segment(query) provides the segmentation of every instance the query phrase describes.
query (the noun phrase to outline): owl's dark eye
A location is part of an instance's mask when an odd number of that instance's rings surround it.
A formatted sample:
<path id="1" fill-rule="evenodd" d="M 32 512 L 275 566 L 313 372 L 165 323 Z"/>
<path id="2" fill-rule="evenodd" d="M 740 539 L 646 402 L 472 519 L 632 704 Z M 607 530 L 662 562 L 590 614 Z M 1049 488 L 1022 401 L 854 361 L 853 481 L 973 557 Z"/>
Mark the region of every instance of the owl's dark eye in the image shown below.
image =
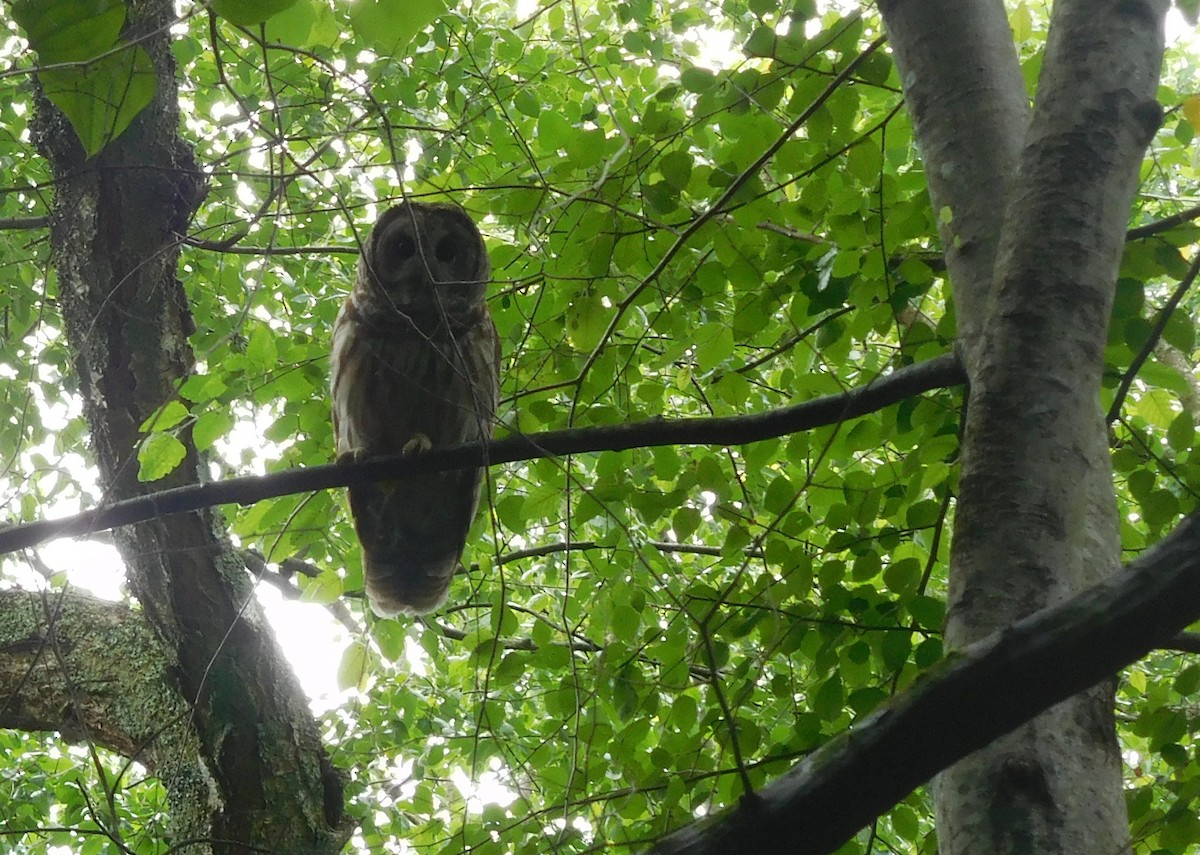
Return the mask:
<path id="1" fill-rule="evenodd" d="M 401 234 L 396 238 L 393 250 L 396 260 L 401 261 L 411 258 L 415 253 L 416 249 L 416 245 L 412 238 L 407 235 Z"/>
<path id="2" fill-rule="evenodd" d="M 452 262 L 457 258 L 458 252 L 458 244 L 451 236 L 444 236 L 438 240 L 435 246 L 435 255 L 438 260 L 445 263 Z"/>

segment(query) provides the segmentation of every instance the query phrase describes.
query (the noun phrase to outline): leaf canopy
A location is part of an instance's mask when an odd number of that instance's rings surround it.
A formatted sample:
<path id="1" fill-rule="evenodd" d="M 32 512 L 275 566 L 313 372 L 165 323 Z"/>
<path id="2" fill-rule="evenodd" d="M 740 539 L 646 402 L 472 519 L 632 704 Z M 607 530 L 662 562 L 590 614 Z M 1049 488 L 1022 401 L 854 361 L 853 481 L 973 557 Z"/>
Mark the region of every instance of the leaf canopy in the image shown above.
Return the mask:
<path id="1" fill-rule="evenodd" d="M 330 330 L 370 224 L 400 198 L 457 201 L 482 227 L 496 273 L 489 300 L 505 353 L 498 433 L 761 411 L 841 391 L 950 349 L 956 326 L 935 229 L 946 212 L 933 211 L 895 74 L 883 49 L 869 54 L 842 85 L 829 85 L 879 33 L 879 22 L 810 2 L 759 0 L 542 4 L 295 0 L 224 3 L 214 23 L 191 6 L 175 25 L 183 124 L 208 178 L 208 194 L 188 233 L 180 275 L 190 295 L 198 369 L 144 431 L 140 478 L 152 482 L 181 461 L 185 433 L 209 454 L 214 477 L 325 463 L 334 456 L 326 395 Z M 421 852 L 638 850 L 668 829 L 731 804 L 879 706 L 940 659 L 948 545 L 956 485 L 961 393 L 946 389 L 842 424 L 738 448 L 648 448 L 496 467 L 447 609 L 429 620 L 377 621 L 362 609 L 358 547 L 340 495 L 292 496 L 225 511 L 236 539 L 276 563 L 299 558 L 317 573 L 291 579 L 310 610 L 348 601 L 355 631 L 344 630 L 324 727 L 337 763 L 352 770 L 349 794 L 359 852 L 404 840 Z M 0 298 L 0 445 L 8 520 L 24 521 L 100 503 L 46 249 L 38 231 L 3 228 L 0 239 L 7 284 Z M 1122 401 L 1112 435 L 1125 550 L 1143 549 L 1198 505 L 1195 295 L 1186 294 Z M 1160 100 L 1172 108 L 1152 150 L 1122 269 L 1105 363 L 1108 407 L 1196 250 L 1192 208 L 1195 57 L 1175 50 Z M 22 67 L 44 64 L 39 81 L 93 155 L 126 129 L 156 91 L 147 55 L 122 35 L 124 5 L 116 0 L 19 1 L 11 9 L 29 48 Z M 1169 652 L 1131 668 L 1118 693 L 1136 851 L 1181 853 L 1197 843 L 1196 666 Z M 95 849 L 101 782 L 47 740 L 5 730 L 0 828 L 28 852 Z M 2 78 L 0 219 L 29 220 L 48 215 L 54 186 L 29 144 L 32 95 L 21 79 Z M 934 851 L 931 808 L 918 791 L 841 851 Z M 126 842 L 149 853 L 161 839 L 164 793 L 109 759 L 127 777 L 117 797 Z M 1011 17 L 1032 79 L 1046 36 L 1040 5 L 1014 2 Z M 54 568 L 87 587 L 87 563 L 73 554 Z M 27 564 L 8 556 L 6 579 L 27 581 Z"/>

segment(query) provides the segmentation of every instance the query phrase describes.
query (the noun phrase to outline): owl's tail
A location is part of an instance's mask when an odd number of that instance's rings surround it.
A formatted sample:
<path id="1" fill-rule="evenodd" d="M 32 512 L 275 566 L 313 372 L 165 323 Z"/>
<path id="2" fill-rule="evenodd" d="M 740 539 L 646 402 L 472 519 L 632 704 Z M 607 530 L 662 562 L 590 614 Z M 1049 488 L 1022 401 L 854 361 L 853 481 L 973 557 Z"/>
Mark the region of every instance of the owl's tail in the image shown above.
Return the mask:
<path id="1" fill-rule="evenodd" d="M 422 561 L 414 556 L 401 557 L 397 556 L 375 555 L 364 549 L 363 564 L 366 592 L 373 611 L 381 617 L 390 617 L 400 614 L 421 614 L 436 610 L 445 600 L 453 576 L 459 565 L 459 552 Z"/>
<path id="2" fill-rule="evenodd" d="M 460 470 L 426 477 L 354 486 L 348 492 L 362 549 L 365 588 L 373 610 L 382 617 L 431 612 L 442 604 L 458 567 L 478 501 L 482 471 Z"/>

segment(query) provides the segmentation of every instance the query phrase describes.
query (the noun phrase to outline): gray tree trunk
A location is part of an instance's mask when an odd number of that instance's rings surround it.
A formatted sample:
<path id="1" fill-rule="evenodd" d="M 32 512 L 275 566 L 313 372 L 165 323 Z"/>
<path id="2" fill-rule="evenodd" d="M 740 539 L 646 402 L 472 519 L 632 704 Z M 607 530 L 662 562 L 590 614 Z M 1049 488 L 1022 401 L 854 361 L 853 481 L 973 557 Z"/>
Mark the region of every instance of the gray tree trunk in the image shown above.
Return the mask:
<path id="1" fill-rule="evenodd" d="M 156 65 L 157 89 L 152 103 L 123 134 L 89 160 L 62 115 L 43 99 L 39 107 L 34 138 L 55 176 L 51 239 L 61 309 L 80 380 L 85 411 L 106 497 L 112 501 L 200 479 L 202 462 L 186 434 L 187 458 L 168 478 L 149 484 L 139 483 L 136 453 L 142 424 L 177 395 L 178 384 L 195 366 L 188 339 L 193 323 L 176 271 L 182 235 L 203 194 L 203 182 L 188 145 L 179 136 L 178 94 L 168 34 L 175 8 L 169 0 L 130 0 L 125 38 L 144 47 Z M 209 838 L 186 851 L 336 852 L 344 839 L 341 782 L 326 757 L 309 707 L 254 599 L 245 569 L 232 551 L 220 514 L 209 509 L 117 529 L 116 538 L 132 589 L 160 645 L 180 701 L 188 706 L 210 791 L 198 800 L 195 791 L 173 793 L 173 799 L 192 799 L 184 833 Z"/>
<path id="2" fill-rule="evenodd" d="M 1161 116 L 1155 98 L 1163 45 L 1162 20 L 1166 4 L 1157 0 L 1058 0 L 1031 118 L 1001 0 L 942 0 L 920 3 L 891 0 L 881 5 L 917 131 L 935 204 L 950 213 L 941 217 L 961 336 L 959 347 L 971 384 L 952 552 L 947 647 L 957 649 L 1093 583 L 1119 566 L 1119 536 L 1105 430 L 1098 399 L 1107 327 L 1123 241 L 1141 159 Z M 941 853 L 1119 853 L 1130 848 L 1113 716 L 1112 685 L 1107 683 L 1072 698 L 940 774 L 933 785 Z"/>

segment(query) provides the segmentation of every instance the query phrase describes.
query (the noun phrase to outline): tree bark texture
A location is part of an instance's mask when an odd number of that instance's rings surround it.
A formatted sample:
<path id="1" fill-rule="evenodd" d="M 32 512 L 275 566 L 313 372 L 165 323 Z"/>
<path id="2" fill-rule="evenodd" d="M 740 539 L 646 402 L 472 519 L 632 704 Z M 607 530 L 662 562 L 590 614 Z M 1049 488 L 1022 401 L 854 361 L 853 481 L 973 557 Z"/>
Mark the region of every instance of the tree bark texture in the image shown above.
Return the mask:
<path id="1" fill-rule="evenodd" d="M 1030 116 L 1028 98 L 1002 0 L 930 0 L 926 2 L 883 1 L 879 4 L 924 162 L 931 200 L 936 211 L 956 308 L 958 348 L 962 353 L 975 345 L 983 326 L 1003 216 L 1001 200 L 1006 199 Z"/>
<path id="2" fill-rule="evenodd" d="M 190 705 L 177 693 L 169 676 L 170 658 L 141 615 L 123 604 L 107 602 L 71 592 L 41 594 L 19 591 L 2 591 L 0 599 L 0 727 L 31 731 L 57 732 L 66 740 L 101 746 L 141 763 L 162 781 L 169 801 L 172 838 L 179 840 L 207 837 L 211 826 L 206 805 L 217 794 L 200 758 L 200 745 L 190 719 Z"/>
<path id="3" fill-rule="evenodd" d="M 60 307 L 79 377 L 93 447 L 107 501 L 118 501 L 156 489 L 199 481 L 202 463 L 186 434 L 187 458 L 169 477 L 149 485 L 139 481 L 136 453 L 143 423 L 173 398 L 195 361 L 187 338 L 193 329 L 186 297 L 176 272 L 183 233 L 203 194 L 203 178 L 179 132 L 178 95 L 168 33 L 175 9 L 168 0 L 130 0 L 125 37 L 146 49 L 156 66 L 156 97 L 125 132 L 88 160 L 64 117 L 43 98 L 35 127 L 35 142 L 50 164 L 56 181 L 51 236 Z M 209 509 L 120 528 L 115 534 L 132 590 L 171 663 L 177 691 L 192 705 L 202 761 L 218 796 L 207 803 L 209 832 L 214 851 L 245 851 L 246 846 L 288 852 L 331 852 L 340 849 L 342 798 L 340 781 L 325 755 L 312 714 L 255 601 L 243 567 L 232 551 L 220 515 Z"/>
<path id="4" fill-rule="evenodd" d="M 1005 213 L 1001 222 L 966 218 L 952 201 L 947 258 L 962 329 L 979 336 L 960 348 L 971 384 L 951 564 L 947 646 L 957 650 L 1114 572 L 1119 560 L 1118 524 L 1104 424 L 1098 401 L 1105 340 L 1126 225 L 1144 150 L 1158 126 L 1160 111 L 1154 100 L 1161 61 L 1165 4 L 1148 0 L 1060 0 L 1056 3 L 1033 116 L 1019 126 L 1022 146 L 1017 159 L 977 160 L 973 174 L 941 159 L 954 149 L 945 140 L 965 132 L 984 139 L 1012 134 L 1016 112 L 974 110 L 975 126 L 960 113 L 958 79 L 1004 81 L 996 102 L 1014 104 L 1025 95 L 1001 2 L 882 3 L 905 88 L 915 111 L 919 140 L 936 201 L 972 198 Z M 934 782 L 940 853 L 1083 853 L 1128 851 L 1128 830 L 1112 711 L 1112 686 L 1105 684 L 1076 696 L 944 772 Z M 964 286 L 984 287 L 983 278 L 958 281 L 965 247 L 997 248 L 989 264 L 975 258 L 974 276 L 991 272 L 986 299 L 962 294 Z M 969 55 L 949 50 L 940 72 L 921 46 L 956 41 Z M 949 6 L 961 25 L 948 32 Z M 1001 188 L 1008 191 L 988 198 L 979 188 Z M 960 233 L 974 226 L 998 233 Z M 997 48 L 978 50 L 978 37 Z M 980 69 L 995 62 L 1006 70 Z"/>

